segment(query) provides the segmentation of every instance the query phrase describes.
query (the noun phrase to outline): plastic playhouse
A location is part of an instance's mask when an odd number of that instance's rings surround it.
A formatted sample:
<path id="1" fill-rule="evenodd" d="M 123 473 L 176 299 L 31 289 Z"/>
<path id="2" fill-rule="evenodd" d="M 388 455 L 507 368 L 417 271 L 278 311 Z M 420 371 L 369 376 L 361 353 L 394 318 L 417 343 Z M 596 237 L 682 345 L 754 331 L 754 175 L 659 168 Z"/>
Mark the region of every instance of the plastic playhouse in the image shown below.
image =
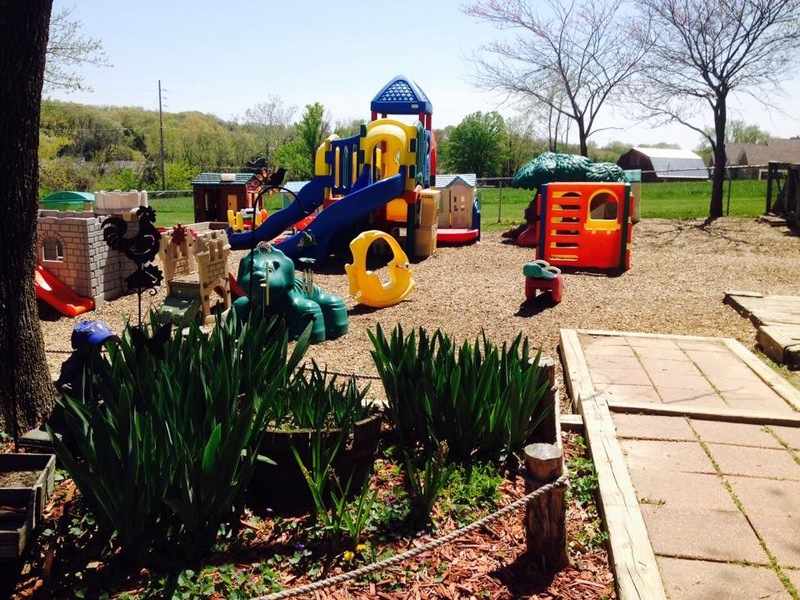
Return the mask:
<path id="1" fill-rule="evenodd" d="M 439 194 L 439 208 L 437 240 L 441 243 L 454 244 L 463 244 L 480 239 L 480 213 L 476 185 L 476 176 L 472 174 L 462 174 L 458 175 L 438 175 L 436 181 L 436 189 L 433 193 Z"/>
<path id="2" fill-rule="evenodd" d="M 136 211 L 139 206 L 148 206 L 147 192 L 100 191 L 93 194 L 59 193 L 52 196 L 54 202 L 41 201 L 43 206 L 54 206 L 65 210 L 44 209 L 39 211 L 37 223 L 37 246 L 38 266 L 36 270 L 36 297 L 55 308 L 64 315 L 73 317 L 99 306 L 104 302 L 129 292 L 125 279 L 137 268 L 123 254 L 110 249 L 103 237 L 103 223 L 110 217 L 118 217 L 125 221 L 131 234 L 138 230 Z"/>
<path id="3" fill-rule="evenodd" d="M 540 232 L 537 257 L 555 266 L 565 266 L 617 270 L 626 270 L 630 268 L 631 218 L 631 202 L 630 185 L 626 183 L 600 183 L 573 182 L 569 183 L 550 183 L 542 186 L 541 197 Z"/>

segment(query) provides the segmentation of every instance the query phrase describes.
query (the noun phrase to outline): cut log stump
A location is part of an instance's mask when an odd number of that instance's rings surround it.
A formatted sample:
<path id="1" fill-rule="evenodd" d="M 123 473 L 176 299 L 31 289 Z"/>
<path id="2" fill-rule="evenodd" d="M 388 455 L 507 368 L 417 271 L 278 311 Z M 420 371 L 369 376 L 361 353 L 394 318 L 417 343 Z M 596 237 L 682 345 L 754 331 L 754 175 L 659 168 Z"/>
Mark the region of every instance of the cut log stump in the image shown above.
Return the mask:
<path id="1" fill-rule="evenodd" d="M 569 561 L 567 551 L 565 486 L 557 486 L 527 502 L 526 514 L 527 552 L 533 556 L 545 571 L 554 572 L 569 566 Z M 563 451 L 558 445 L 537 443 L 525 446 L 526 477 L 526 495 L 559 478 L 563 472 Z"/>

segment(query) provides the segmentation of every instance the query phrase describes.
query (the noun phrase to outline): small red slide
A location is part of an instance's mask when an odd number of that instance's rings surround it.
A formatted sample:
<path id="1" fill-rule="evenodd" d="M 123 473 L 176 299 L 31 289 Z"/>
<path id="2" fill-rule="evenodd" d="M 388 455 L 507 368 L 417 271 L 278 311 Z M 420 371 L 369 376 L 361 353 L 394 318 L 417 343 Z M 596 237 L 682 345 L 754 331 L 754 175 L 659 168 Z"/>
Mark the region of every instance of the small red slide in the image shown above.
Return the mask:
<path id="1" fill-rule="evenodd" d="M 73 317 L 94 309 L 93 299 L 84 297 L 78 295 L 56 277 L 44 269 L 41 265 L 37 265 L 35 272 L 35 286 L 37 298 L 41 299 L 66 316 Z"/>

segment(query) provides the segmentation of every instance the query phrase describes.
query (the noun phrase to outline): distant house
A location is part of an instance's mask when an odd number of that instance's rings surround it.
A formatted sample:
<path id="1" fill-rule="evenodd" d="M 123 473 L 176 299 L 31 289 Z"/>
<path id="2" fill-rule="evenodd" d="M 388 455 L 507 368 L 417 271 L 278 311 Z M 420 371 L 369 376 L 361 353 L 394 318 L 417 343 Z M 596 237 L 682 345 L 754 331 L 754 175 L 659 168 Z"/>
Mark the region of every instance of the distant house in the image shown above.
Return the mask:
<path id="1" fill-rule="evenodd" d="M 228 222 L 227 210 L 239 211 L 253 206 L 261 186 L 253 173 L 200 173 L 191 183 L 193 190 L 195 222 L 211 221 L 216 222 Z"/>
<path id="2" fill-rule="evenodd" d="M 800 163 L 800 138 L 772 138 L 762 143 L 752 143 L 740 144 L 734 143 L 726 144 L 726 166 L 733 167 L 741 167 L 731 169 L 730 178 L 735 179 L 765 179 L 767 175 L 767 166 L 769 162 L 794 163 Z"/>
<path id="3" fill-rule="evenodd" d="M 708 171 L 701 157 L 693 152 L 684 150 L 644 147 L 634 147 L 619 158 L 616 164 L 625 170 L 641 169 L 642 173 L 642 182 L 676 181 L 691 180 L 708 180 Z"/>

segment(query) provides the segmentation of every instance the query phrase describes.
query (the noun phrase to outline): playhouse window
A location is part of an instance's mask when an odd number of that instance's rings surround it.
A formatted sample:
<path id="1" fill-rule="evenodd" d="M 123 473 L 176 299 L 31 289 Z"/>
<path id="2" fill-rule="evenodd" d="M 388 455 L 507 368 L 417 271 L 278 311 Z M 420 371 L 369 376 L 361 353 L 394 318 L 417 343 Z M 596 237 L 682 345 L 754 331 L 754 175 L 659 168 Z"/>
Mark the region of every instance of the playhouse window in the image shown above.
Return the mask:
<path id="1" fill-rule="evenodd" d="M 590 203 L 590 214 L 592 219 L 599 220 L 616 220 L 618 206 L 616 197 L 608 192 L 601 192 L 593 196 Z"/>
<path id="2" fill-rule="evenodd" d="M 44 239 L 42 247 L 44 261 L 54 261 L 63 262 L 64 258 L 63 246 L 60 240 L 54 237 Z"/>

